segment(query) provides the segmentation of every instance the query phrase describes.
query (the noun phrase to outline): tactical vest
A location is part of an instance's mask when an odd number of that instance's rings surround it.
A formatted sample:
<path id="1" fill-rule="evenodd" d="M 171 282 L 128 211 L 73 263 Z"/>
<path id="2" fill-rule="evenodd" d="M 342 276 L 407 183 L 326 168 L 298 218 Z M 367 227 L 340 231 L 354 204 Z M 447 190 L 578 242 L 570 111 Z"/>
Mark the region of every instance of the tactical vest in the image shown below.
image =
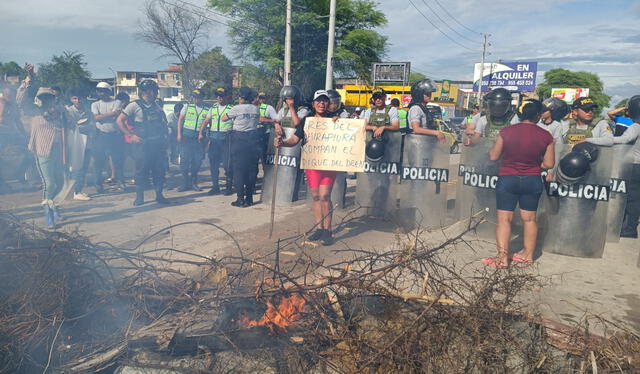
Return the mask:
<path id="1" fill-rule="evenodd" d="M 288 107 L 284 108 L 283 116 L 280 122 L 281 127 L 286 128 L 295 128 L 293 121 L 291 116 L 286 116 L 289 112 Z M 298 112 L 301 108 L 301 107 L 297 109 Z"/>
<path id="2" fill-rule="evenodd" d="M 401 108 L 398 108 L 399 126 L 401 131 L 405 132 L 407 130 L 408 126 L 408 113 L 405 109 Z"/>
<path id="3" fill-rule="evenodd" d="M 220 139 L 224 137 L 226 133 L 232 130 L 232 121 L 222 121 L 221 118 L 230 110 L 231 106 L 229 105 L 225 105 L 221 113 L 219 110 L 220 106 L 216 103 L 210 110 L 211 118 L 211 122 L 208 134 L 210 138 Z"/>
<path id="4" fill-rule="evenodd" d="M 485 127 L 483 136 L 487 138 L 496 138 L 499 134 L 500 130 L 510 125 L 515 113 L 511 112 L 507 117 L 504 122 L 498 122 L 492 120 L 490 115 L 485 116 L 487 123 Z"/>
<path id="5" fill-rule="evenodd" d="M 265 117 L 268 106 L 267 104 L 260 104 L 259 108 L 260 114 L 261 117 Z M 274 127 L 273 126 L 273 124 L 269 122 L 262 122 L 260 123 L 263 127 L 268 128 Z"/>
<path id="6" fill-rule="evenodd" d="M 588 125 L 587 129 L 582 130 L 577 128 L 577 123 L 574 118 L 569 121 L 569 128 L 567 132 L 563 137 L 563 143 L 572 145 L 582 140 L 593 137 L 593 130 L 595 127 L 594 123 L 596 124 L 602 119 L 598 118 L 594 118 L 591 125 Z"/>
<path id="7" fill-rule="evenodd" d="M 187 107 L 183 124 L 183 129 L 182 134 L 186 137 L 197 137 L 201 125 L 206 118 L 207 110 L 204 106 L 199 113 L 196 105 L 190 104 Z"/>
<path id="8" fill-rule="evenodd" d="M 383 113 L 378 113 L 378 109 L 372 107 L 371 110 L 369 120 L 369 125 L 377 127 L 386 126 L 390 126 L 390 121 L 389 112 L 392 106 L 386 106 Z"/>
<path id="9" fill-rule="evenodd" d="M 134 121 L 135 134 L 141 137 L 146 142 L 164 140 L 167 134 L 167 126 L 165 114 L 158 104 L 154 102 L 151 106 L 147 106 L 143 99 L 136 100 L 137 105 L 141 108 L 143 116 L 142 122 Z"/>

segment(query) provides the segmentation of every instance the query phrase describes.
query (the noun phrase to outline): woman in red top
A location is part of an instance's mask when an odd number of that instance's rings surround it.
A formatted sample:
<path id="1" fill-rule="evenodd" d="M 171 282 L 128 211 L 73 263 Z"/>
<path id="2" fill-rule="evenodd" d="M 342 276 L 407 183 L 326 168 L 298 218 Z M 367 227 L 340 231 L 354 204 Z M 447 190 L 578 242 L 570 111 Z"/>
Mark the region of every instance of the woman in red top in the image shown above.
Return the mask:
<path id="1" fill-rule="evenodd" d="M 513 261 L 532 265 L 538 230 L 536 220 L 536 213 L 539 200 L 544 188 L 540 168 L 549 169 L 553 168 L 555 161 L 554 140 L 550 133 L 544 129 L 536 125 L 544 110 L 543 104 L 537 100 L 529 99 L 522 102 L 518 109 L 519 123 L 502 129 L 489 153 L 489 160 L 496 161 L 502 158 L 499 170 L 499 176 L 496 188 L 497 219 L 496 236 L 498 255 L 493 258 L 486 258 L 481 261 L 488 265 L 498 267 L 506 267 L 509 263 L 509 244 L 511 233 L 511 225 L 516 205 L 520 205 L 520 214 L 524 227 L 524 249 L 510 257 Z"/>

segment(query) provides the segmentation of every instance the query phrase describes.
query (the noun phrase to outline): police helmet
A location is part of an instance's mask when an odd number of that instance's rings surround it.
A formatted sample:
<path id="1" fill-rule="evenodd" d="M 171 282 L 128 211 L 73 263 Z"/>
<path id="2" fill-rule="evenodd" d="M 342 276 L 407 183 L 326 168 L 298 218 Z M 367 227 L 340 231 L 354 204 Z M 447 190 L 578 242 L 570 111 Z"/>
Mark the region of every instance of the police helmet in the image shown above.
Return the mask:
<path id="1" fill-rule="evenodd" d="M 564 156 L 560 161 L 557 168 L 556 177 L 557 181 L 563 184 L 569 185 L 575 183 L 585 176 L 589 169 L 590 161 L 584 153 L 573 150 Z"/>
<path id="2" fill-rule="evenodd" d="M 142 92 L 150 90 L 158 90 L 158 86 L 156 82 L 153 80 L 149 79 L 145 79 L 140 82 L 139 86 L 139 90 Z"/>
<path id="3" fill-rule="evenodd" d="M 327 90 L 327 95 L 329 96 L 330 104 L 337 105 L 339 105 L 341 102 L 341 96 L 338 91 L 337 91 L 333 89 L 329 89 L 331 90 Z"/>
<path id="4" fill-rule="evenodd" d="M 503 88 L 497 88 L 485 95 L 485 101 L 491 115 L 491 116 L 499 118 L 504 116 L 508 113 L 511 106 L 511 99 L 512 101 L 511 93 L 507 90 Z"/>
<path id="5" fill-rule="evenodd" d="M 544 99 L 543 104 L 546 109 L 550 111 L 552 120 L 557 121 L 562 120 L 570 111 L 568 104 L 564 101 L 554 97 Z"/>
<path id="6" fill-rule="evenodd" d="M 280 93 L 280 97 L 283 102 L 287 98 L 293 98 L 294 100 L 294 105 L 297 106 L 302 105 L 303 101 L 303 96 L 301 90 L 296 86 L 291 85 L 289 86 L 285 86 L 281 89 Z"/>
<path id="7" fill-rule="evenodd" d="M 365 151 L 366 156 L 369 161 L 376 162 L 380 161 L 384 155 L 385 151 L 385 144 L 383 140 L 379 138 L 374 137 L 368 141 Z"/>
<path id="8" fill-rule="evenodd" d="M 429 95 L 437 90 L 437 87 L 434 81 L 428 78 L 415 82 L 411 87 L 412 101 L 422 102 L 423 98 L 423 95 Z"/>
<path id="9" fill-rule="evenodd" d="M 627 111 L 629 118 L 631 118 L 634 122 L 639 123 L 640 123 L 640 95 L 635 95 L 629 99 L 627 106 Z"/>
<path id="10" fill-rule="evenodd" d="M 599 147 L 592 143 L 586 142 L 582 142 L 584 143 L 576 144 L 571 151 L 580 153 L 584 155 L 590 162 L 594 162 L 598 159 L 599 153 Z"/>

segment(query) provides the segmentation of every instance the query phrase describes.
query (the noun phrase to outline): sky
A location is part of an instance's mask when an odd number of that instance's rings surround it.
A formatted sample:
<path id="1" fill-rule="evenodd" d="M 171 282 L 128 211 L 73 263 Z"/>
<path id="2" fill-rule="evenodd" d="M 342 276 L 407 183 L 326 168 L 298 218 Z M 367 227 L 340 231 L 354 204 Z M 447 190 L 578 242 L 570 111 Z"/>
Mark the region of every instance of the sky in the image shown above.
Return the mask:
<path id="1" fill-rule="evenodd" d="M 612 96 L 613 104 L 640 91 L 640 0 L 540 0 L 524 2 L 509 0 L 378 0 L 378 9 L 386 14 L 389 23 L 377 31 L 389 38 L 387 61 L 410 61 L 414 70 L 436 79 L 472 80 L 473 64 L 481 61 L 482 33 L 490 33 L 487 61 L 538 61 L 538 80 L 542 81 L 544 72 L 555 67 L 598 73 L 605 85 L 605 92 Z M 174 59 L 161 56 L 163 52 L 133 37 L 142 18 L 143 0 L 17 0 L 0 0 L 0 32 L 3 37 L 0 42 L 0 61 L 42 63 L 65 50 L 83 53 L 94 78 L 110 77 L 120 70 L 153 71 L 163 69 Z M 223 25 L 214 22 L 202 47 L 221 46 L 226 54 L 233 58 L 233 51 Z M 206 0 L 183 0 L 203 7 Z M 224 20 L 213 13 L 206 13 L 210 18 Z M 435 28 L 429 20 L 441 29 L 447 36 Z"/>

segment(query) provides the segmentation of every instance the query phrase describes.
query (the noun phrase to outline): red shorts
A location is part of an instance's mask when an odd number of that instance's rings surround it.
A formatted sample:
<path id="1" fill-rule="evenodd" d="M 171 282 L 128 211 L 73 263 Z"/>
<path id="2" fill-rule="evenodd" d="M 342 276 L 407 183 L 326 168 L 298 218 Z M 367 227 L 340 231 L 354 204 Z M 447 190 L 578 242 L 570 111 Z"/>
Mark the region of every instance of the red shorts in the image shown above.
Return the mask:
<path id="1" fill-rule="evenodd" d="M 337 175 L 337 171 L 331 171 L 317 170 L 307 169 L 306 173 L 308 185 L 310 189 L 314 189 L 319 188 L 320 185 L 327 186 L 333 186 L 335 180 Z"/>

